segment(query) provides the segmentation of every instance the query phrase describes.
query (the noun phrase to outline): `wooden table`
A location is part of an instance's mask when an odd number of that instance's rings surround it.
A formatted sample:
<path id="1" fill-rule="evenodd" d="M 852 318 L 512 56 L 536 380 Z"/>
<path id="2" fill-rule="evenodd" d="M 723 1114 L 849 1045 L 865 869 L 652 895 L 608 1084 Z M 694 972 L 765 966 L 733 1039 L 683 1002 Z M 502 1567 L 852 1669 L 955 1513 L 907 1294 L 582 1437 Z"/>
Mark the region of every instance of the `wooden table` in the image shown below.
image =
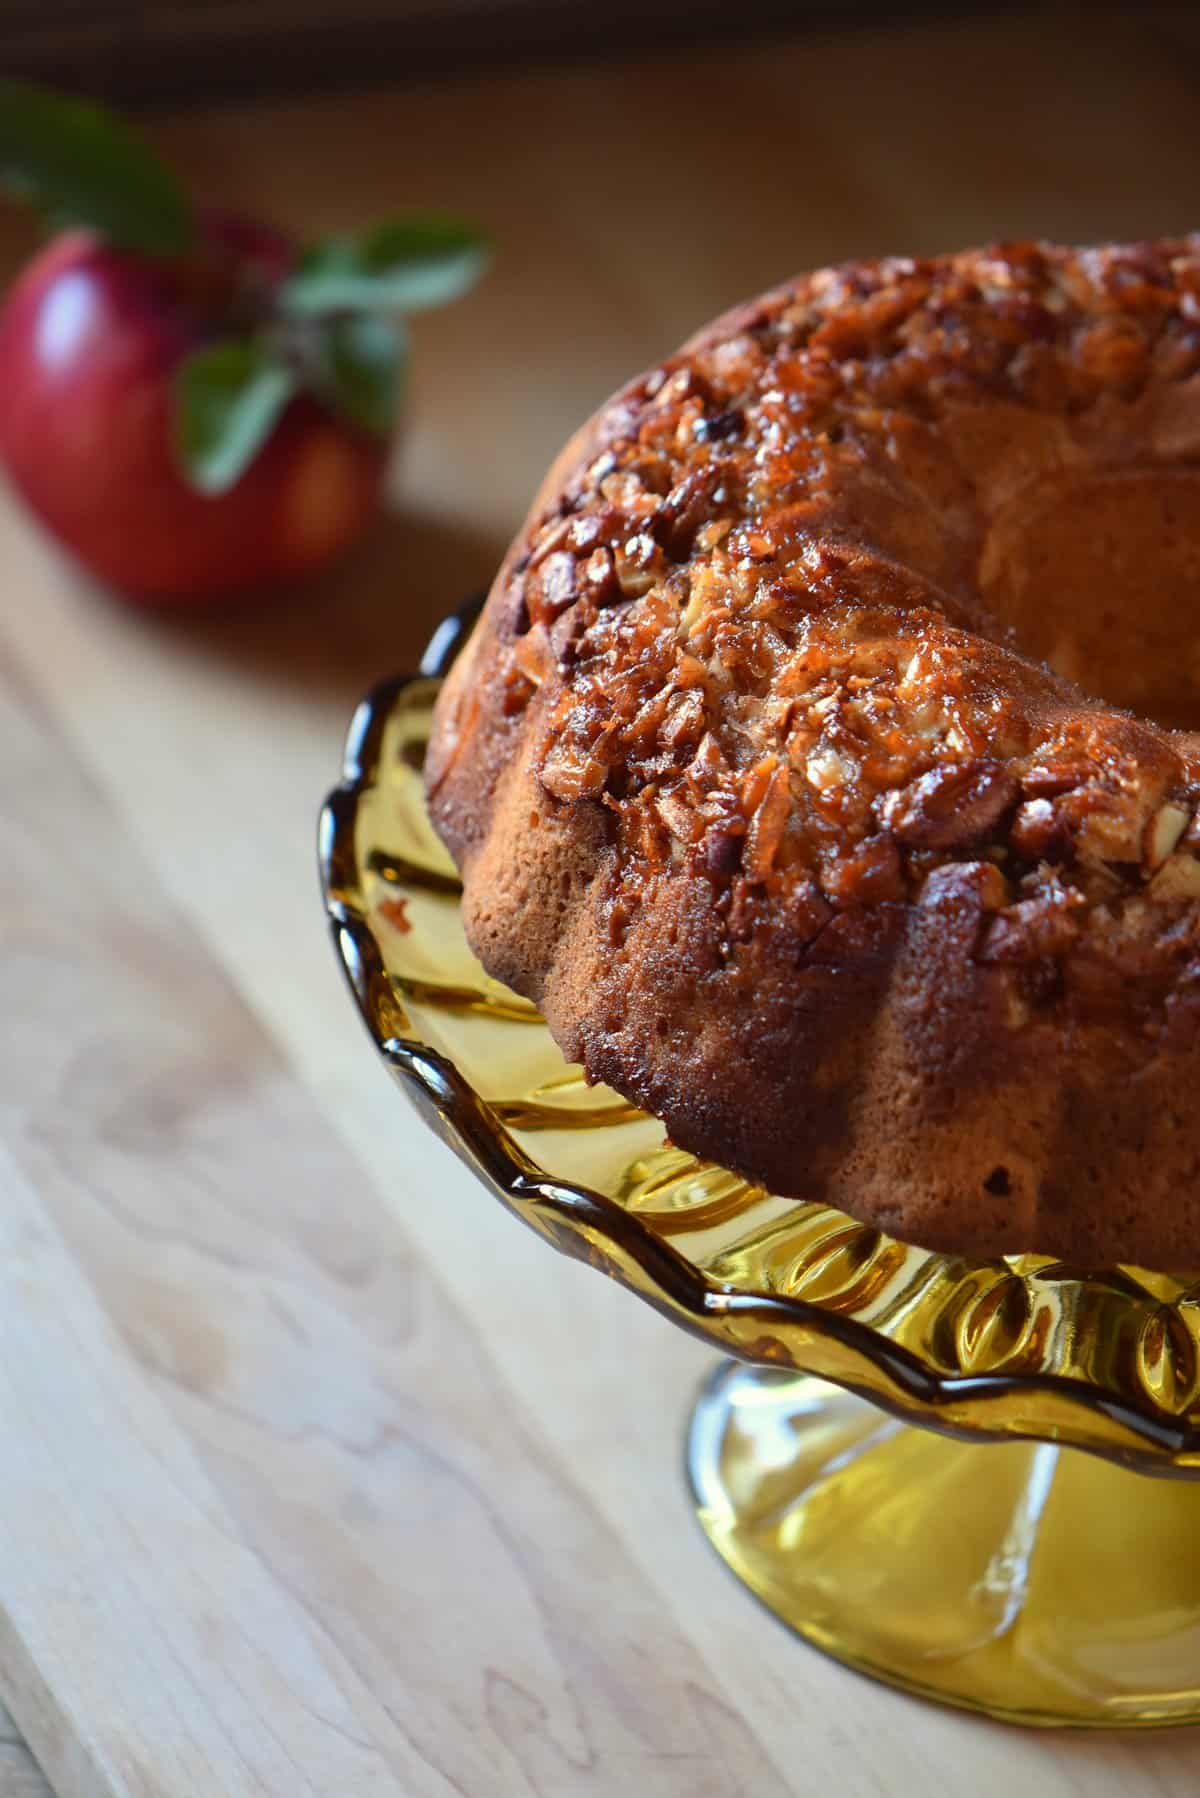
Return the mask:
<path id="1" fill-rule="evenodd" d="M 436 617 L 488 575 L 550 453 L 605 391 L 720 307 L 800 266 L 857 253 L 927 249 L 1029 231 L 1076 238 L 1153 233 L 1196 224 L 1196 43 L 1168 19 L 1099 23 L 1049 16 L 835 40 L 180 118 L 158 135 L 201 186 L 314 233 L 413 201 L 481 216 L 501 246 L 494 274 L 469 302 L 420 324 L 412 414 L 389 522 L 340 576 L 273 612 L 190 625 L 144 622 L 103 599 L 8 505 L 1 515 L 0 721 L 5 851 L 0 867 L 0 1442 L 0 1689 L 59 1798 L 325 1798 L 515 1794 L 719 1798 L 822 1794 L 1194 1792 L 1196 1734 L 1136 1739 L 1039 1737 L 940 1712 L 858 1679 L 794 1642 L 721 1571 L 688 1515 L 678 1471 L 681 1423 L 706 1355 L 655 1315 L 514 1227 L 408 1113 L 366 1045 L 326 942 L 313 869 L 313 825 L 356 694 L 375 677 L 410 663 Z M 1 1798 L 45 1792 L 14 1726 L 0 1713 Z M 29 240 L 6 223 L 10 263 Z"/>

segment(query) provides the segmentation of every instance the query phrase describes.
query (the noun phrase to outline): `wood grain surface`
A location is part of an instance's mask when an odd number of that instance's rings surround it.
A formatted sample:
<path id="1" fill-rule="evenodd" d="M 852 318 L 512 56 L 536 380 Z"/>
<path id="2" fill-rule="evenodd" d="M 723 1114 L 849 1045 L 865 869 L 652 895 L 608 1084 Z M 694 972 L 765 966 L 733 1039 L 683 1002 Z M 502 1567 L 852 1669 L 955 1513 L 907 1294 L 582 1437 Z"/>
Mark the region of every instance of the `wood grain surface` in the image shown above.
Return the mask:
<path id="1" fill-rule="evenodd" d="M 0 969 L 0 1691 L 59 1798 L 348 1798 L 352 1794 L 487 1798 L 785 1798 L 790 1795 L 1193 1793 L 1200 1733 L 1103 1739 L 1019 1733 L 925 1706 L 857 1678 L 796 1643 L 727 1578 L 690 1521 L 679 1471 L 681 1427 L 706 1354 L 630 1297 L 520 1232 L 409 1114 L 367 1047 L 327 947 L 313 869 L 313 826 L 355 697 L 374 678 L 412 662 L 434 619 L 487 577 L 557 444 L 610 389 L 714 311 L 797 268 L 849 254 L 925 249 L 1032 231 L 1074 238 L 1148 234 L 1195 225 L 1195 52 L 1154 20 L 1049 15 L 576 72 L 535 74 L 169 120 L 158 135 L 201 186 L 311 233 L 409 203 L 461 208 L 485 220 L 501 248 L 487 285 L 456 309 L 419 321 L 412 407 L 388 518 L 343 572 L 273 609 L 186 624 L 137 619 L 90 588 L 9 502 L 0 507 L 0 742 L 3 746 Z M 0 1798 L 46 1791 L 13 1727 L 0 1716 Z M 12 263 L 32 239 L 5 218 L 0 249 Z"/>

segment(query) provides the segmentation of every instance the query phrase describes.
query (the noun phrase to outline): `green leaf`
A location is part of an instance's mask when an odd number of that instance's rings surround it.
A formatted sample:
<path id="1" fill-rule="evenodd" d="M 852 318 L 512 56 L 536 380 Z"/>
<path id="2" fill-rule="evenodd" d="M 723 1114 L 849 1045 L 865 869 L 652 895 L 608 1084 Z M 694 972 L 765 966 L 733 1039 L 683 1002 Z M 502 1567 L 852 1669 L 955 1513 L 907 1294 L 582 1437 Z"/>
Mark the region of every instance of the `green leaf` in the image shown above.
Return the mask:
<path id="1" fill-rule="evenodd" d="M 193 213 L 186 193 L 148 144 L 105 109 L 22 83 L 0 80 L 0 183 L 37 205 L 52 226 L 81 225 L 91 227 L 120 247 L 159 256 L 184 252 L 193 240 Z"/>
<path id="2" fill-rule="evenodd" d="M 215 497 L 234 486 L 264 445 L 298 386 L 295 373 L 271 354 L 269 348 L 252 340 L 226 340 L 193 352 L 177 370 L 175 395 L 177 442 L 181 460 L 191 484 L 203 493 Z"/>
<path id="3" fill-rule="evenodd" d="M 346 310 L 411 312 L 445 304 L 466 292 L 481 275 L 489 256 L 488 242 L 475 228 L 453 218 L 415 217 L 396 220 L 375 228 L 358 242 L 332 238 L 310 250 L 280 292 L 280 305 L 295 316 Z"/>
<path id="4" fill-rule="evenodd" d="M 322 347 L 328 399 L 341 413 L 366 430 L 382 436 L 390 435 L 398 414 L 406 362 L 406 340 L 401 325 L 369 312 L 329 318 L 322 327 Z"/>

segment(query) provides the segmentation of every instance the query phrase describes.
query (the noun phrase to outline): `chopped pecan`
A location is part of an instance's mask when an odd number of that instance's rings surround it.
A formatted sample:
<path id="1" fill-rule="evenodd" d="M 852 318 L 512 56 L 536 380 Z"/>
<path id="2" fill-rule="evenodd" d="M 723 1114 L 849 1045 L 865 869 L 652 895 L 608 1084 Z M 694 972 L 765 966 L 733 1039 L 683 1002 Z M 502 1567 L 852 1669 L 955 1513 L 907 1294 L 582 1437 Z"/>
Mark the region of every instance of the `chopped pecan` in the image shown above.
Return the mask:
<path id="1" fill-rule="evenodd" d="M 960 865 L 972 874 L 981 907 L 986 912 L 997 912 L 1006 905 L 1011 895 L 1009 884 L 1001 870 L 992 862 L 984 861 L 977 863 L 966 863 Z"/>
<path id="2" fill-rule="evenodd" d="M 1153 795 L 1142 786 L 1123 784 L 1113 790 L 1095 788 L 1062 801 L 1063 807 L 1075 820 L 1075 847 L 1078 860 L 1090 868 L 1104 868 L 1114 864 L 1139 864 L 1143 861 L 1146 831 L 1157 809 Z"/>
<path id="3" fill-rule="evenodd" d="M 618 582 L 612 553 L 607 547 L 599 547 L 590 555 L 582 570 L 582 580 L 585 594 L 596 607 L 603 607 L 621 598 L 621 589 Z"/>
<path id="4" fill-rule="evenodd" d="M 1096 773 L 1090 765 L 1070 765 L 1037 765 L 1026 770 L 1020 777 L 1022 789 L 1027 796 L 1034 799 L 1048 799 L 1057 797 L 1084 784 Z"/>
<path id="5" fill-rule="evenodd" d="M 675 676 L 677 685 L 683 688 L 707 687 L 709 676 L 704 664 L 696 657 L 686 652 L 679 659 L 676 667 Z"/>
<path id="6" fill-rule="evenodd" d="M 540 686 L 552 668 L 555 660 L 547 631 L 543 623 L 537 622 L 522 636 L 516 639 L 513 649 L 514 659 L 524 678 L 535 688 Z"/>
<path id="7" fill-rule="evenodd" d="M 984 962 L 1031 962 L 1064 953 L 1075 943 L 1080 933 L 1080 924 L 1076 913 L 1084 903 L 1082 895 L 1056 885 L 993 916 L 985 931 L 977 952 L 978 959 Z"/>
<path id="8" fill-rule="evenodd" d="M 618 458 L 611 448 L 602 452 L 586 470 L 583 478 L 585 487 L 600 489 L 603 482 L 618 468 Z"/>
<path id="9" fill-rule="evenodd" d="M 658 510 L 659 498 L 648 484 L 653 472 L 652 467 L 644 462 L 608 475 L 600 485 L 601 496 L 607 501 L 615 517 L 625 520 L 625 534 L 636 530 Z"/>
<path id="10" fill-rule="evenodd" d="M 571 529 L 573 519 L 568 515 L 549 520 L 543 527 L 538 536 L 527 564 L 530 569 L 535 569 L 555 550 L 565 542 Z"/>
<path id="11" fill-rule="evenodd" d="M 530 618 L 535 622 L 550 623 L 578 597 L 576 557 L 568 551 L 559 549 L 547 555 L 539 567 L 526 578 L 526 605 Z"/>
<path id="12" fill-rule="evenodd" d="M 1016 853 L 1028 861 L 1059 864 L 1068 858 L 1071 846 L 1071 833 L 1066 822 L 1047 798 L 1031 799 L 1019 807 L 1010 827 L 1009 840 Z"/>
<path id="13" fill-rule="evenodd" d="M 772 753 L 762 758 L 742 776 L 740 795 L 743 812 L 748 818 L 757 810 L 780 764 L 780 758 Z"/>
<path id="14" fill-rule="evenodd" d="M 716 506 L 714 496 L 721 486 L 721 475 L 717 468 L 710 465 L 692 471 L 672 488 L 662 503 L 654 521 L 654 533 L 669 555 L 677 561 L 684 561 L 689 554 L 699 527 L 715 516 Z"/>
<path id="15" fill-rule="evenodd" d="M 577 514 L 569 520 L 569 531 L 566 538 L 566 547 L 578 556 L 587 556 L 602 543 L 603 531 L 603 519 L 595 513 Z"/>
<path id="16" fill-rule="evenodd" d="M 702 417 L 697 420 L 693 428 L 693 435 L 698 442 L 723 441 L 738 434 L 743 429 L 745 421 L 744 414 L 740 408 L 731 408 L 710 417 Z"/>
<path id="17" fill-rule="evenodd" d="M 763 880 L 773 867 L 791 806 L 789 767 L 781 762 L 773 770 L 748 825 L 743 860 L 746 877 L 755 881 Z"/>
<path id="18" fill-rule="evenodd" d="M 709 567 L 700 566 L 691 568 L 688 599 L 679 619 L 679 630 L 682 638 L 697 638 L 707 633 L 728 616 L 728 591 L 726 583 Z"/>
<path id="19" fill-rule="evenodd" d="M 504 717 L 515 717 L 526 709 L 536 689 L 534 683 L 530 681 L 520 668 L 514 665 L 506 671 L 501 701 L 501 709 Z"/>
<path id="20" fill-rule="evenodd" d="M 882 823 L 903 845 L 925 849 L 955 849 L 981 842 L 996 828 L 1021 795 L 1018 783 L 1003 765 L 982 757 L 933 769 L 903 789 L 886 794 L 877 806 Z"/>
<path id="21" fill-rule="evenodd" d="M 740 825 L 740 821 L 728 820 L 709 826 L 704 839 L 704 855 L 705 865 L 709 873 L 724 878 L 737 873 L 741 867 L 744 835 L 744 828 L 735 828 L 735 824 Z"/>
<path id="22" fill-rule="evenodd" d="M 689 845 L 698 839 L 704 828 L 703 821 L 681 791 L 677 788 L 666 792 L 660 792 L 654 801 L 657 812 L 667 828 L 676 839 Z"/>
<path id="23" fill-rule="evenodd" d="M 865 839 L 851 850 L 831 855 L 822 870 L 822 885 L 826 894 L 840 904 L 867 905 L 904 898 L 906 889 L 900 853 L 895 840 L 885 832 Z"/>
<path id="24" fill-rule="evenodd" d="M 557 754 L 547 760 L 540 773 L 540 780 L 543 787 L 555 797 L 566 802 L 596 797 L 603 791 L 607 777 L 607 769 L 596 756 L 561 745 Z"/>
<path id="25" fill-rule="evenodd" d="M 748 942 L 753 934 L 756 909 L 756 894 L 749 882 L 739 874 L 733 879 L 728 916 L 728 927 L 730 938 L 737 942 Z"/>
<path id="26" fill-rule="evenodd" d="M 706 400 L 710 391 L 708 384 L 698 369 L 691 367 L 679 368 L 667 377 L 662 370 L 665 377 L 654 393 L 656 405 L 663 407 L 682 404 L 686 400 L 696 398 Z"/>
<path id="27" fill-rule="evenodd" d="M 715 736 L 709 731 L 701 740 L 687 771 L 687 779 L 694 792 L 701 794 L 708 792 L 719 783 L 732 779 L 732 770 Z"/>
<path id="28" fill-rule="evenodd" d="M 704 698 L 699 690 L 692 688 L 684 692 L 676 693 L 672 699 L 665 718 L 659 729 L 659 739 L 665 748 L 672 752 L 698 744 L 704 732 L 706 716 Z"/>
<path id="29" fill-rule="evenodd" d="M 1149 885 L 1148 892 L 1153 898 L 1161 900 L 1192 900 L 1200 898 L 1200 862 L 1188 853 L 1178 853 L 1168 856 Z"/>
<path id="30" fill-rule="evenodd" d="M 1085 375 L 1101 384 L 1123 390 L 1136 387 L 1146 373 L 1148 358 L 1145 337 L 1134 320 L 1126 317 L 1107 317 L 1082 327 L 1076 339 L 1074 351 L 1076 363 Z"/>
<path id="31" fill-rule="evenodd" d="M 668 711 L 672 696 L 668 689 L 652 692 L 624 728 L 622 740 L 626 754 L 643 755 L 654 752 L 659 740 L 661 727 Z"/>
<path id="32" fill-rule="evenodd" d="M 934 867 L 925 881 L 920 894 L 920 903 L 923 909 L 939 912 L 947 923 L 967 932 L 970 941 L 974 941 L 984 916 L 996 912 L 1010 897 L 1007 881 L 990 860 L 952 862 Z"/>
<path id="33" fill-rule="evenodd" d="M 661 864 L 671 858 L 671 842 L 669 833 L 658 813 L 652 805 L 642 805 L 633 809 L 629 821 L 632 827 L 632 840 L 637 854 L 651 864 Z"/>
<path id="34" fill-rule="evenodd" d="M 825 744 L 807 757 L 805 773 L 808 783 L 821 793 L 826 794 L 848 787 L 857 777 L 860 771 L 858 762 L 841 749 Z"/>
<path id="35" fill-rule="evenodd" d="M 1142 842 L 1142 872 L 1152 873 L 1161 866 L 1173 852 L 1192 820 L 1191 810 L 1172 802 L 1166 802 L 1154 813 L 1145 826 Z"/>
<path id="36" fill-rule="evenodd" d="M 640 597 L 651 589 L 666 572 L 666 566 L 661 547 L 648 532 L 638 532 L 614 550 L 616 575 L 621 591 L 626 598 Z"/>
<path id="37" fill-rule="evenodd" d="M 811 880 L 802 880 L 786 891 L 783 902 L 783 909 L 788 922 L 798 938 L 806 944 L 812 941 L 835 915 L 834 909 Z"/>

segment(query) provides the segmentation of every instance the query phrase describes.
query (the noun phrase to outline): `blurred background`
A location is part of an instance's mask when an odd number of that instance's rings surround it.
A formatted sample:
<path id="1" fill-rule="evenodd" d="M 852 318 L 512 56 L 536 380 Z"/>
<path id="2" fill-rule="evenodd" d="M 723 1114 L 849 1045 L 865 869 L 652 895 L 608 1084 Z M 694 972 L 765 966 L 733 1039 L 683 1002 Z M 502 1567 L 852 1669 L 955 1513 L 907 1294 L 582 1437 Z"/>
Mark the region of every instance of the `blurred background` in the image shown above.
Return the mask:
<path id="1" fill-rule="evenodd" d="M 261 94 L 369 80 L 414 78 L 529 61 L 624 53 L 709 41 L 835 29 L 860 30 L 927 17 L 1036 10 L 998 4 L 974 7 L 941 0 L 751 0 L 734 8 L 725 0 L 610 0 L 603 8 L 582 0 L 318 0 L 175 0 L 173 5 L 150 7 L 128 0 L 59 0 L 51 7 L 28 0 L 8 0 L 0 30 L 5 69 L 28 78 L 79 86 L 111 100 L 147 103 Z"/>

